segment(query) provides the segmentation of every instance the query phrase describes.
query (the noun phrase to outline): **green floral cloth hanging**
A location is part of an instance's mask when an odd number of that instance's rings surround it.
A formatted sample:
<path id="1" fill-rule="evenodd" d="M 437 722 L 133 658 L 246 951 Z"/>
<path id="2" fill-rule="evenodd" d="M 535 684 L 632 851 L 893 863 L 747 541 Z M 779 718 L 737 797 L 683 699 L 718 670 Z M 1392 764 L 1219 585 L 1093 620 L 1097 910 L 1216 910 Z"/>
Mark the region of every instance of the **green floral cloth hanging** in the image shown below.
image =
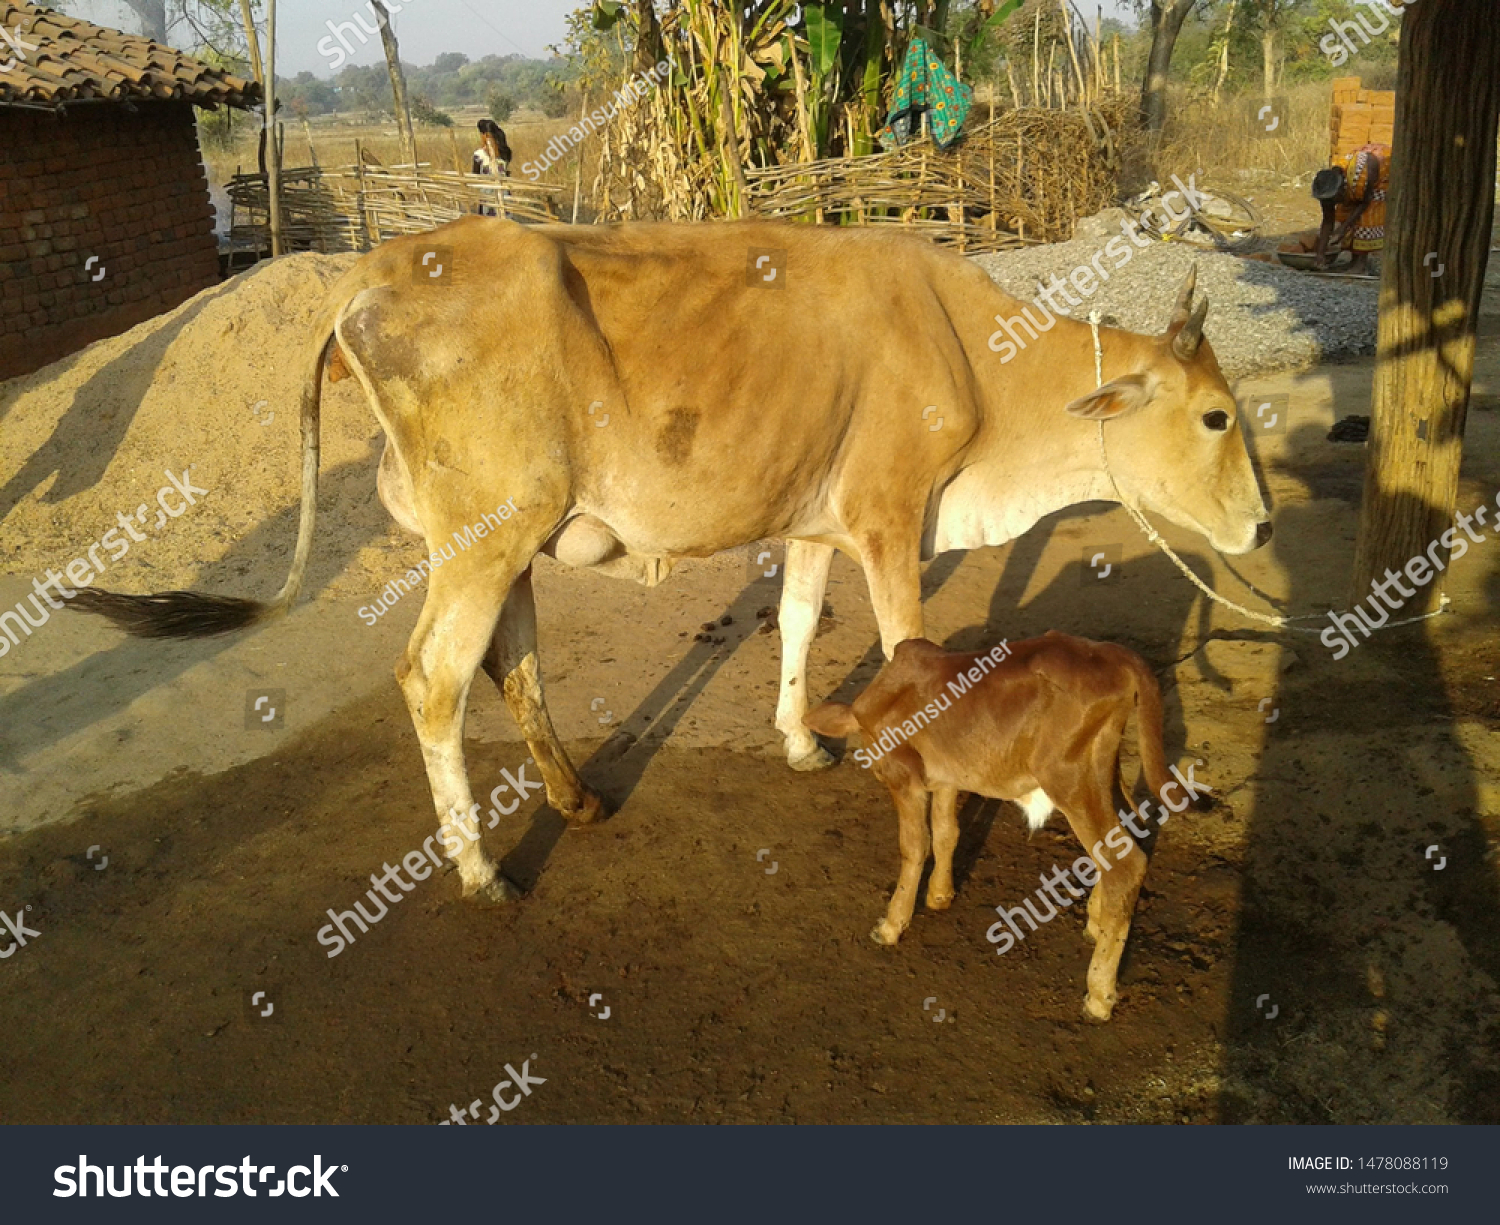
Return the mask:
<path id="1" fill-rule="evenodd" d="M 958 81 L 923 40 L 918 38 L 911 41 L 898 83 L 887 125 L 877 133 L 877 141 L 888 151 L 920 136 L 922 115 L 926 113 L 928 132 L 939 147 L 946 147 L 957 137 L 972 104 L 972 88 Z"/>

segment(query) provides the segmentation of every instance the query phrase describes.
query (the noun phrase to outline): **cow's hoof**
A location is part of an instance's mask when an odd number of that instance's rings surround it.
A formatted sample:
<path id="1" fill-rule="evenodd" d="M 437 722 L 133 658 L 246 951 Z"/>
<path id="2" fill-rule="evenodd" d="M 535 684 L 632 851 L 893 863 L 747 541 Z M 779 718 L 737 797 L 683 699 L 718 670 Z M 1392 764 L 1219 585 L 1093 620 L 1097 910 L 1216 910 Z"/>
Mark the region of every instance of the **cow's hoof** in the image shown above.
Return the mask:
<path id="1" fill-rule="evenodd" d="M 593 791 L 585 791 L 582 806 L 575 810 L 560 812 L 564 819 L 572 826 L 582 826 L 594 823 L 606 815 L 607 809 L 602 799 Z"/>
<path id="2" fill-rule="evenodd" d="M 954 893 L 936 894 L 929 890 L 926 901 L 927 909 L 934 911 L 943 911 L 950 907 L 954 899 Z"/>
<path id="3" fill-rule="evenodd" d="M 501 904 L 513 902 L 519 900 L 524 896 L 521 890 L 514 885 L 504 876 L 497 873 L 489 882 L 464 895 L 471 900 L 488 903 Z"/>
<path id="4" fill-rule="evenodd" d="M 898 942 L 902 929 L 886 919 L 882 919 L 870 933 L 870 937 L 876 944 L 884 946 L 893 946 Z"/>
<path id="5" fill-rule="evenodd" d="M 816 745 L 811 752 L 795 758 L 789 758 L 789 765 L 793 770 L 801 772 L 810 772 L 825 769 L 836 763 L 833 755 L 820 745 Z"/>
<path id="6" fill-rule="evenodd" d="M 1092 997 L 1086 997 L 1083 1009 L 1083 1015 L 1085 1020 L 1092 1023 L 1102 1024 L 1108 1021 L 1111 1017 L 1114 1001 L 1102 1002 L 1095 1001 Z"/>
<path id="7" fill-rule="evenodd" d="M 1084 934 L 1086 939 L 1091 943 L 1097 943 L 1099 936 L 1099 931 L 1091 919 L 1085 929 Z"/>

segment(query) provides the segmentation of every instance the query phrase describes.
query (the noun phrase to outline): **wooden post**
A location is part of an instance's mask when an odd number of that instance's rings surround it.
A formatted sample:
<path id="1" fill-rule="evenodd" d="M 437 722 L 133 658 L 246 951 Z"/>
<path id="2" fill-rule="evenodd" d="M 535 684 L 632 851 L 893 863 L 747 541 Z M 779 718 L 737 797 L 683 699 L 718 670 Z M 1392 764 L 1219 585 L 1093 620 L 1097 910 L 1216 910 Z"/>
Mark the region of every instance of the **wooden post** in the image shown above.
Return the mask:
<path id="1" fill-rule="evenodd" d="M 1079 92 L 1079 105 L 1084 106 L 1086 99 L 1086 86 L 1077 53 L 1073 32 L 1073 15 L 1067 0 L 1059 0 L 1060 6 L 1067 25 L 1065 36 L 1067 40 L 1069 54 Z"/>
<path id="2" fill-rule="evenodd" d="M 281 142 L 277 137 L 275 113 L 276 7 L 276 0 L 268 0 L 267 21 L 267 53 L 265 89 L 265 121 L 270 133 L 270 154 L 268 162 L 269 224 L 273 259 L 282 253 L 282 238 L 280 198 Z"/>
<path id="3" fill-rule="evenodd" d="M 417 154 L 403 71 L 400 64 L 397 41 L 389 22 L 389 13 L 382 0 L 369 0 L 377 17 L 393 92 L 394 108 L 404 159 L 416 170 Z"/>
<path id="4" fill-rule="evenodd" d="M 1035 16 L 1034 27 L 1032 62 L 1032 92 L 1033 106 L 1042 106 L 1039 77 L 1039 53 L 1041 12 L 1039 8 Z"/>
<path id="5" fill-rule="evenodd" d="M 1392 571 L 1411 583 L 1412 597 L 1394 587 L 1405 602 L 1391 617 L 1413 616 L 1434 606 L 1444 575 L 1425 585 L 1398 574 L 1416 557 L 1447 557 L 1452 542 L 1466 535 L 1453 529 L 1466 414 L 1471 390 L 1477 330 L 1494 217 L 1497 127 L 1500 123 L 1500 35 L 1491 0 L 1448 0 L 1409 7 L 1403 19 L 1398 73 L 1394 163 L 1384 250 L 1374 392 L 1351 599 L 1380 607 L 1370 588 Z"/>

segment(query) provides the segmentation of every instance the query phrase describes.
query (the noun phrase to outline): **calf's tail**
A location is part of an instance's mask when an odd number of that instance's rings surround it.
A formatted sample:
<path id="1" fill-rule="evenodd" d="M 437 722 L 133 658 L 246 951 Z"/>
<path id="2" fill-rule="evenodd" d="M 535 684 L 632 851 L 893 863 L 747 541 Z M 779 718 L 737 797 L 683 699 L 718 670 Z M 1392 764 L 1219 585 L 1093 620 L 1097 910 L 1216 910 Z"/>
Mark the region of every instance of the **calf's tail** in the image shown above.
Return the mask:
<path id="1" fill-rule="evenodd" d="M 69 600 L 67 608 L 102 615 L 132 636 L 155 638 L 200 638 L 237 631 L 284 613 L 296 599 L 303 582 L 311 550 L 315 522 L 319 460 L 321 383 L 332 342 L 332 323 L 319 333 L 301 403 L 301 498 L 299 528 L 296 549 L 288 577 L 279 592 L 268 603 L 181 590 L 143 595 L 129 595 L 92 588 L 79 589 Z"/>
<path id="2" fill-rule="evenodd" d="M 1164 745 L 1164 714 L 1160 687 L 1155 676 L 1147 665 L 1137 657 L 1131 662 L 1135 678 L 1137 737 L 1142 771 L 1152 796 L 1161 803 L 1162 788 L 1172 781 L 1167 768 Z"/>

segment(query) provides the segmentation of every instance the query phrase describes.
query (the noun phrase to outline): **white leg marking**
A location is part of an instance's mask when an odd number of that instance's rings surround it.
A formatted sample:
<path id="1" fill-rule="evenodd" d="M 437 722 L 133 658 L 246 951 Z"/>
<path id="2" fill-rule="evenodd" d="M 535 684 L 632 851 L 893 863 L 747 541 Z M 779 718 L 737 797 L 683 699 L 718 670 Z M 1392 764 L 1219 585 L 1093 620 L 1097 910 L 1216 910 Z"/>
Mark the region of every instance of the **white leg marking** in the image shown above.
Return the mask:
<path id="1" fill-rule="evenodd" d="M 1029 832 L 1034 832 L 1041 829 L 1055 810 L 1056 806 L 1049 796 L 1040 787 L 1022 796 L 1015 801 L 1021 806 L 1025 814 Z"/>
<path id="2" fill-rule="evenodd" d="M 789 539 L 786 552 L 784 581 L 778 616 L 782 647 L 780 686 L 775 725 L 785 738 L 788 761 L 795 769 L 815 769 L 832 763 L 831 758 L 801 721 L 809 708 L 807 688 L 807 659 L 821 613 L 833 552 L 830 546 Z"/>

